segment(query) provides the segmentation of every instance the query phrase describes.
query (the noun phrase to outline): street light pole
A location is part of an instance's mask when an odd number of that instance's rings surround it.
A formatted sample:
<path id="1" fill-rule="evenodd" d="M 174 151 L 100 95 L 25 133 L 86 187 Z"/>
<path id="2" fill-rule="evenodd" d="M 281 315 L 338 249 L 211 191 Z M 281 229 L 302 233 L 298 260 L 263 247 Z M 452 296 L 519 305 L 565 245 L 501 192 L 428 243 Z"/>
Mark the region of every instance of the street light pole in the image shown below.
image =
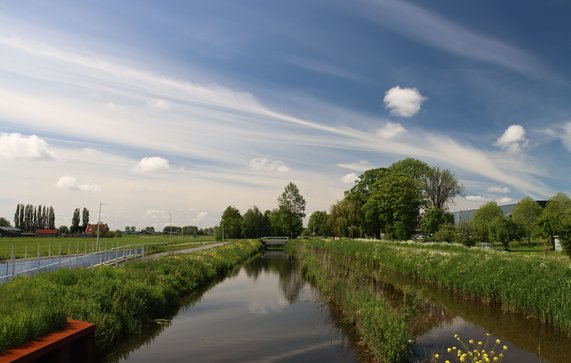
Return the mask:
<path id="1" fill-rule="evenodd" d="M 99 212 L 98 217 L 97 232 L 96 249 L 98 252 L 99 250 L 99 244 L 100 232 L 101 214 L 101 209 L 102 205 L 105 205 L 105 203 L 99 203 Z"/>

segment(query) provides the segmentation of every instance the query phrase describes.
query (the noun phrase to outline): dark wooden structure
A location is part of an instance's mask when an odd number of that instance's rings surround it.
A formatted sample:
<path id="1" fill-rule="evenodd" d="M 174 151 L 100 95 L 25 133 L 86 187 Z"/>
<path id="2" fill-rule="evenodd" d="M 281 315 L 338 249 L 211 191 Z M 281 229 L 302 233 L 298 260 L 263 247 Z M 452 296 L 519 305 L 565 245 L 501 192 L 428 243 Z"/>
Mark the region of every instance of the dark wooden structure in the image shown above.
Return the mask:
<path id="1" fill-rule="evenodd" d="M 45 336 L 29 342 L 21 346 L 11 349 L 4 353 L 0 354 L 0 362 L 29 363 L 72 363 L 76 362 L 89 363 L 94 363 L 94 339 L 95 325 L 87 322 L 69 319 L 67 325 L 64 329 L 53 332 Z"/>

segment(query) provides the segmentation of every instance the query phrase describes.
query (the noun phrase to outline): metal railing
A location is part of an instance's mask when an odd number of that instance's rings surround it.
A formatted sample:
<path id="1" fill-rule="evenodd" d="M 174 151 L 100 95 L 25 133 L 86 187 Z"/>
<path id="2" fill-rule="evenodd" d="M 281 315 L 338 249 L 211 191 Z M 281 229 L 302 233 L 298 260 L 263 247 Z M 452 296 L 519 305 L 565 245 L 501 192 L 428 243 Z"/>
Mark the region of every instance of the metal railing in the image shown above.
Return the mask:
<path id="1" fill-rule="evenodd" d="M 102 251 L 80 254 L 77 248 L 75 254 L 70 254 L 68 248 L 68 253 L 63 255 L 60 247 L 57 255 L 51 255 L 51 249 L 47 256 L 41 257 L 39 247 L 35 258 L 16 259 L 12 249 L 11 259 L 0 262 L 0 283 L 4 283 L 17 276 L 27 276 L 36 274 L 40 272 L 53 271 L 62 268 L 74 268 L 83 267 L 87 268 L 102 265 L 116 265 L 132 259 L 141 258 L 145 256 L 145 245 L 128 245 L 110 248 Z"/>

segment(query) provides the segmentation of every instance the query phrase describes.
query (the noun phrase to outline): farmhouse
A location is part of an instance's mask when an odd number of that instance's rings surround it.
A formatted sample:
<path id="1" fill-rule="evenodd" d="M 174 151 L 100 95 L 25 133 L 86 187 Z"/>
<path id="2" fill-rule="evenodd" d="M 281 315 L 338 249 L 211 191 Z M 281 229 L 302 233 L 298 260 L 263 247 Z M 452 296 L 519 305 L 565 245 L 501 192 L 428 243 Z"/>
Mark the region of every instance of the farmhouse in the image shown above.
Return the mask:
<path id="1" fill-rule="evenodd" d="M 18 237 L 20 236 L 22 232 L 20 229 L 13 227 L 0 227 L 0 237 Z"/>
<path id="2" fill-rule="evenodd" d="M 96 234 L 97 232 L 97 224 L 88 224 L 86 228 L 84 233 L 87 234 Z M 100 223 L 99 226 L 100 226 L 99 230 L 100 234 L 104 234 L 108 232 L 109 230 L 109 228 L 107 224 Z"/>

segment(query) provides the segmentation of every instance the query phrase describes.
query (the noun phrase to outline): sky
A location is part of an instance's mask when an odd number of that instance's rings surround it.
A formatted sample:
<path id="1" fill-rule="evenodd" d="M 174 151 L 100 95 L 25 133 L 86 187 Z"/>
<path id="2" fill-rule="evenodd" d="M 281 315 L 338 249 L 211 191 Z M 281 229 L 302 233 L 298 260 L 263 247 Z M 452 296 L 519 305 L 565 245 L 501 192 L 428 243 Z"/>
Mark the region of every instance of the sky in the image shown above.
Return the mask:
<path id="1" fill-rule="evenodd" d="M 384 167 L 409 156 L 452 171 L 465 187 L 465 195 L 455 199 L 450 211 L 471 209 L 490 201 L 510 205 L 525 196 L 546 200 L 558 192 L 571 193 L 571 21 L 571 3 L 562 0 L 457 2 L 452 0 L 418 1 L 377 0 L 205 1 L 0 1 L 0 216 L 12 221 L 17 203 L 54 206 L 57 225 L 70 225 L 74 208 L 87 207 L 94 222 L 101 208 L 101 220 L 113 228 L 179 225 L 215 226 L 225 208 L 232 204 L 243 213 L 255 204 L 262 210 L 276 208 L 278 197 L 291 180 L 307 200 L 306 213 L 330 208 L 366 169 Z"/>

